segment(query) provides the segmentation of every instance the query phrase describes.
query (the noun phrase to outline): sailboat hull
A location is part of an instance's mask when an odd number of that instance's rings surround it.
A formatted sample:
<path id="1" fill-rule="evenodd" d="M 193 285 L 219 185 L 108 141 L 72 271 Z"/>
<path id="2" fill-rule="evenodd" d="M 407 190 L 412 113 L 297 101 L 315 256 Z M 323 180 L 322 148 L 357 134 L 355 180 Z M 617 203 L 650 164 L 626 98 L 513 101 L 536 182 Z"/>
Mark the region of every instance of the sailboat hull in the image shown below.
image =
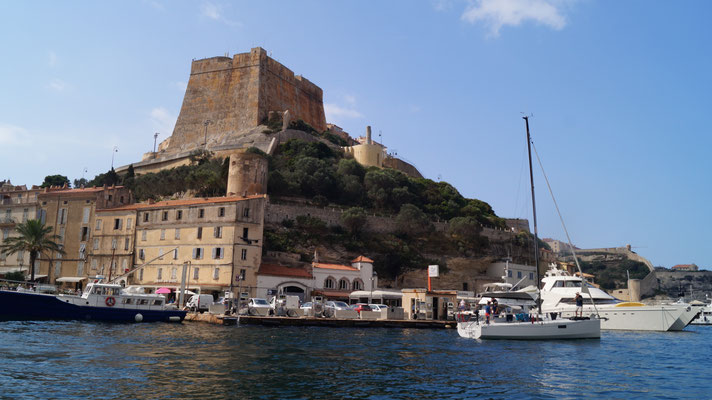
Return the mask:
<path id="1" fill-rule="evenodd" d="M 458 322 L 458 333 L 461 337 L 473 339 L 537 340 L 582 339 L 600 339 L 601 324 L 599 319 L 577 320 L 562 319 L 552 321 L 548 320 L 535 322 L 506 322 L 485 324 L 480 321 Z"/>

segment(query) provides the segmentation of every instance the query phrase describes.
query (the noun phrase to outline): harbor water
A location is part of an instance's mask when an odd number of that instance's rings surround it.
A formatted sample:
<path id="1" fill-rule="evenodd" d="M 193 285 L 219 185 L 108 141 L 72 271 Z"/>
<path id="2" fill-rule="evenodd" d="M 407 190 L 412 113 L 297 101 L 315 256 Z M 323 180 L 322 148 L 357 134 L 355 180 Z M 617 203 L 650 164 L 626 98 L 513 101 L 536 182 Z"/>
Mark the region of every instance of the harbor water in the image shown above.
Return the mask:
<path id="1" fill-rule="evenodd" d="M 657 333 L 604 331 L 601 340 L 553 341 L 477 341 L 460 338 L 455 330 L 419 330 L 411 329 L 230 326 L 218 326 L 195 323 L 171 324 L 114 324 L 83 322 L 1 322 L 0 327 L 0 398 L 96 398 L 153 399 L 176 398 L 244 399 L 417 399 L 523 398 L 544 399 L 583 398 L 617 398 L 698 399 L 712 396 L 711 362 L 712 356 L 712 326 L 689 327 L 683 332 Z"/>

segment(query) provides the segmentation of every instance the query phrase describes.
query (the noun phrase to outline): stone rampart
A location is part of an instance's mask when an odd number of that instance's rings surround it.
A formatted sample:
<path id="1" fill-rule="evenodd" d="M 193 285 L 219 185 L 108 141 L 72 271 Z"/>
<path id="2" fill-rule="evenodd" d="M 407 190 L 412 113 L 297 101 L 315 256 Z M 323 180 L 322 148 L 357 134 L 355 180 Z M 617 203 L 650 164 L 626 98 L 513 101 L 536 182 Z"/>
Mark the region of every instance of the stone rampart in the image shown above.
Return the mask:
<path id="1" fill-rule="evenodd" d="M 165 150 L 168 154 L 205 147 L 211 149 L 215 146 L 228 143 L 236 136 L 257 126 L 267 119 L 269 111 L 280 111 L 289 110 L 293 119 L 302 119 L 321 132 L 327 129 L 323 107 L 323 93 L 320 88 L 301 76 L 295 76 L 293 72 L 268 56 L 263 48 L 254 48 L 248 53 L 237 54 L 233 57 L 216 57 L 192 61 L 191 73 L 181 109 L 175 128 Z"/>

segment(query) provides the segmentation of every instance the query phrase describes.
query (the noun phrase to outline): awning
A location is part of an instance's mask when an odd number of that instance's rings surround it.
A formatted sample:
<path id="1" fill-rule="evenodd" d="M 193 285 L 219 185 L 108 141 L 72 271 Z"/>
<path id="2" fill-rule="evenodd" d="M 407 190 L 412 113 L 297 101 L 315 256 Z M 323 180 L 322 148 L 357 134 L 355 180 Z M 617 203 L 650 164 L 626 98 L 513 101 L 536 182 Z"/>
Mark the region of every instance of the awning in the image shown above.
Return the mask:
<path id="1" fill-rule="evenodd" d="M 48 275 L 43 275 L 35 274 L 35 280 L 37 280 L 48 277 Z M 30 277 L 28 274 L 28 278 Z"/>
<path id="2" fill-rule="evenodd" d="M 62 282 L 75 283 L 80 282 L 87 279 L 87 277 L 61 277 L 56 279 L 56 282 Z"/>
<path id="3" fill-rule="evenodd" d="M 393 299 L 401 299 L 403 294 L 400 290 L 387 290 L 377 289 L 372 291 L 363 291 L 365 290 L 351 292 L 349 296 L 352 299 L 356 299 L 364 297 L 367 298 Z"/>
<path id="4" fill-rule="evenodd" d="M 0 274 L 5 274 L 9 273 L 26 271 L 29 269 L 26 267 L 0 267 Z"/>

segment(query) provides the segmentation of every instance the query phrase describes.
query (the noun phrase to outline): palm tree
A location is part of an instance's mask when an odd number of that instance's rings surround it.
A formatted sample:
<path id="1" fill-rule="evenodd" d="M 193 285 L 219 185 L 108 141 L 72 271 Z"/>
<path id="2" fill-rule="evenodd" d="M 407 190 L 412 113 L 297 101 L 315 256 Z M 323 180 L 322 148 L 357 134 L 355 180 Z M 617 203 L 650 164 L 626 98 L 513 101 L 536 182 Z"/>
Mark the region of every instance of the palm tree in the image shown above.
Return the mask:
<path id="1" fill-rule="evenodd" d="M 47 226 L 39 220 L 27 220 L 26 222 L 18 224 L 15 229 L 20 235 L 15 237 L 10 237 L 6 238 L 0 247 L 0 252 L 7 255 L 27 251 L 30 255 L 30 261 L 31 281 L 34 281 L 34 268 L 35 262 L 43 253 L 52 252 L 57 252 L 61 254 L 65 254 L 60 245 L 55 242 L 59 237 L 58 235 L 51 235 L 52 227 Z"/>

